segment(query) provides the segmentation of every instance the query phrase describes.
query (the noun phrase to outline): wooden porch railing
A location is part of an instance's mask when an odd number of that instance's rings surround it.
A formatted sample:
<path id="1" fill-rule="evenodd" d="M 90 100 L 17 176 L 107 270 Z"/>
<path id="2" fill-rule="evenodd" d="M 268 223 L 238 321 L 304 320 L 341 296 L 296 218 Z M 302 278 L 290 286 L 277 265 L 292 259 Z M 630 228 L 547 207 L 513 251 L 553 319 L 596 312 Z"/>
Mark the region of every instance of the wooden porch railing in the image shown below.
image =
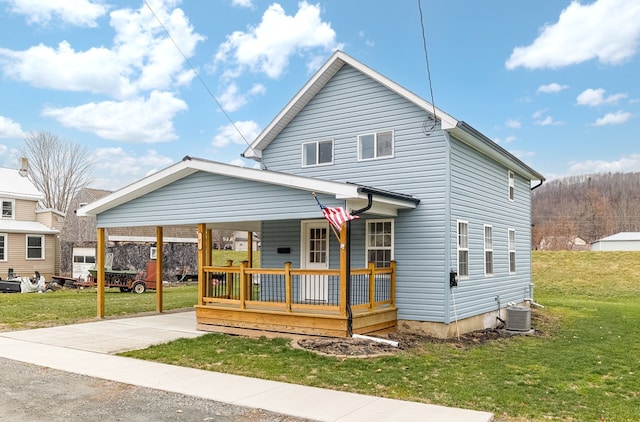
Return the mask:
<path id="1" fill-rule="evenodd" d="M 347 316 L 346 289 L 346 284 L 341 282 L 339 269 L 320 270 L 298 269 L 291 268 L 291 263 L 287 262 L 283 268 L 249 268 L 247 260 L 234 267 L 232 261 L 228 261 L 226 266 L 207 266 L 203 268 L 204 275 L 203 304 L 213 304 L 243 309 L 256 309 L 275 310 L 285 312 L 314 312 L 335 314 L 343 316 Z M 396 263 L 392 262 L 389 268 L 376 268 L 372 262 L 365 268 L 351 270 L 350 280 L 351 286 L 351 307 L 354 312 L 372 312 L 380 307 L 394 308 Z"/>

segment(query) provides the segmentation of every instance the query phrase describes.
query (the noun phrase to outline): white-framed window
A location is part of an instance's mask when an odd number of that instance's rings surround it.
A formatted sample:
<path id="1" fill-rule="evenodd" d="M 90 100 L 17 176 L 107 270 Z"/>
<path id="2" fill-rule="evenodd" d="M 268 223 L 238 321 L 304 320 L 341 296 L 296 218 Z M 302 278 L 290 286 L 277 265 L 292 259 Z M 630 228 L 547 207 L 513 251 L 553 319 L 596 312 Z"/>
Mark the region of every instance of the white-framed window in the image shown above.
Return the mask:
<path id="1" fill-rule="evenodd" d="M 0 233 L 0 261 L 7 261 L 8 259 L 8 235 L 5 233 Z"/>
<path id="2" fill-rule="evenodd" d="M 157 258 L 157 247 L 150 247 L 150 260 L 156 260 Z"/>
<path id="3" fill-rule="evenodd" d="M 384 158 L 393 157 L 394 151 L 394 135 L 393 131 L 386 131 L 369 134 L 361 135 L 358 136 L 358 160 L 366 160 Z"/>
<path id="4" fill-rule="evenodd" d="M 12 199 L 1 199 L 1 214 L 0 218 L 5 219 L 15 219 L 15 201 Z"/>
<path id="5" fill-rule="evenodd" d="M 45 252 L 45 239 L 43 235 L 26 234 L 26 259 L 44 259 L 45 257 L 44 250 Z"/>
<path id="6" fill-rule="evenodd" d="M 493 229 L 491 225 L 484 225 L 484 260 L 485 276 L 489 276 L 493 275 L 494 271 L 493 256 Z"/>
<path id="7" fill-rule="evenodd" d="M 509 261 L 509 273 L 516 273 L 516 233 L 515 229 L 508 229 L 508 239 Z"/>
<path id="8" fill-rule="evenodd" d="M 367 262 L 374 262 L 376 267 L 389 267 L 394 255 L 393 247 L 394 243 L 393 225 L 393 220 L 389 219 L 380 220 L 374 219 L 372 220 L 367 220 L 366 229 L 366 255 Z"/>
<path id="9" fill-rule="evenodd" d="M 457 244 L 458 266 L 458 276 L 461 278 L 465 278 L 469 276 L 469 250 L 468 227 L 468 221 L 457 220 Z"/>
<path id="10" fill-rule="evenodd" d="M 515 174 L 511 171 L 509 169 L 508 174 L 508 195 L 509 201 L 514 201 L 515 199 Z"/>
<path id="11" fill-rule="evenodd" d="M 302 166 L 305 167 L 309 166 L 328 165 L 333 163 L 333 140 L 326 140 L 322 141 L 316 141 L 304 143 L 302 145 Z"/>

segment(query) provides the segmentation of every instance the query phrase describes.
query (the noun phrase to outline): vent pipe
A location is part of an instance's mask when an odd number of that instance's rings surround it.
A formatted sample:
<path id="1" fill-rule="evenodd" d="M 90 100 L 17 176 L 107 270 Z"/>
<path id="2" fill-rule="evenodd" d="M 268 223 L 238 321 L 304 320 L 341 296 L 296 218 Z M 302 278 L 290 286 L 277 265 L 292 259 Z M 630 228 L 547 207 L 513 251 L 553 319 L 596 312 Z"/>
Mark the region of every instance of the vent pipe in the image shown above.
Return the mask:
<path id="1" fill-rule="evenodd" d="M 21 157 L 20 160 L 20 166 L 19 173 L 22 177 L 26 177 L 28 173 L 28 159 L 25 157 Z"/>

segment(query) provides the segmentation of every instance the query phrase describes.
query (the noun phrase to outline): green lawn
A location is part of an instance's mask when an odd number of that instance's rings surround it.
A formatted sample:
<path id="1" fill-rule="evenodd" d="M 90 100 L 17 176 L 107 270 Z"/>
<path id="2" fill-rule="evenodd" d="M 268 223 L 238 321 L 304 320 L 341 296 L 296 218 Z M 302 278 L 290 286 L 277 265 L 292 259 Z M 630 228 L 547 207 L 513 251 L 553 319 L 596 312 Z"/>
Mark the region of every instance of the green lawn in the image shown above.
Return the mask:
<path id="1" fill-rule="evenodd" d="M 638 421 L 640 413 L 640 253 L 533 252 L 533 264 L 536 301 L 546 307 L 533 312 L 533 323 L 540 335 L 496 340 L 480 345 L 467 347 L 441 342 L 425 343 L 420 348 L 390 356 L 368 359 L 342 359 L 318 356 L 310 352 L 291 348 L 285 339 L 249 339 L 213 334 L 194 339 L 181 340 L 140 351 L 128 352 L 127 356 L 210 370 L 395 398 L 490 411 L 501 421 L 548 420 L 581 421 Z M 42 318 L 58 324 L 95 317 L 95 291 L 18 295 L 0 295 L 0 314 L 2 323 L 14 328 L 28 326 Z M 114 292 L 107 295 L 106 308 L 108 315 L 155 310 L 154 293 L 136 294 Z M 195 286 L 165 289 L 165 305 L 180 307 L 195 300 Z"/>

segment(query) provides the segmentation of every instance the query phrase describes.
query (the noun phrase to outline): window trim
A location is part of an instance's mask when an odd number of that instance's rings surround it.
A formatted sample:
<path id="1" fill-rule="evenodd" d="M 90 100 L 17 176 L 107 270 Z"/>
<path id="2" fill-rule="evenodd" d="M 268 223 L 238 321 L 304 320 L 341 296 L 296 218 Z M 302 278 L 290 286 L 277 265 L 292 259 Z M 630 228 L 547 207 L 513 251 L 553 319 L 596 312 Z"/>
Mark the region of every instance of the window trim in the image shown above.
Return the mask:
<path id="1" fill-rule="evenodd" d="M 16 208 L 16 206 L 15 199 L 9 198 L 0 198 L 0 219 L 13 220 L 15 220 Z M 4 216 L 3 209 L 4 211 L 4 203 L 6 202 L 11 204 L 11 216 Z"/>
<path id="2" fill-rule="evenodd" d="M 334 164 L 334 157 L 335 153 L 334 148 L 335 146 L 334 139 L 327 139 L 323 140 L 320 140 L 305 142 L 301 144 L 301 167 L 305 168 L 310 167 L 326 166 Z M 322 143 L 331 143 L 331 162 L 321 163 L 319 162 L 320 154 L 320 150 L 319 145 Z M 315 157 L 315 164 L 306 164 L 305 161 L 306 157 L 305 150 L 305 145 L 315 144 L 316 148 Z"/>
<path id="3" fill-rule="evenodd" d="M 468 221 L 464 220 L 456 220 L 456 235 L 457 257 L 457 271 L 459 279 L 467 279 L 470 277 L 469 244 L 469 225 Z M 462 252 L 466 252 L 466 273 L 463 274 L 461 270 L 461 264 L 460 253 Z M 462 223 L 466 228 L 466 246 L 461 246 L 461 234 L 460 229 Z"/>
<path id="4" fill-rule="evenodd" d="M 395 228 L 394 219 L 390 218 L 385 219 L 367 219 L 365 227 L 365 261 L 368 266 L 369 260 L 369 255 L 370 251 L 375 250 L 390 250 L 390 262 L 394 260 L 395 252 Z M 389 247 L 383 246 L 374 246 L 376 247 L 370 245 L 370 223 L 390 223 L 391 244 Z"/>
<path id="5" fill-rule="evenodd" d="M 45 235 L 31 234 L 25 234 L 25 260 L 45 260 L 45 252 L 46 246 L 45 239 Z M 29 238 L 41 238 L 40 253 L 40 257 L 29 257 Z"/>
<path id="6" fill-rule="evenodd" d="M 493 226 L 491 225 L 485 224 L 483 228 L 484 244 L 484 273 L 485 277 L 489 277 L 493 276 L 495 271 L 494 264 L 493 236 Z M 491 257 L 490 261 L 491 271 L 487 272 L 489 260 L 487 258 L 489 252 Z M 487 229 L 489 229 L 490 235 L 488 238 L 487 234 Z"/>
<path id="7" fill-rule="evenodd" d="M 0 238 L 4 239 L 3 240 L 3 246 L 2 255 L 0 255 L 0 262 L 7 262 L 8 260 L 8 240 L 9 238 L 8 233 L 0 233 Z"/>
<path id="8" fill-rule="evenodd" d="M 515 200 L 515 175 L 513 171 L 509 170 L 508 171 L 508 198 L 510 202 L 514 202 Z"/>
<path id="9" fill-rule="evenodd" d="M 508 264 L 509 274 L 513 274 L 517 272 L 516 259 L 516 230 L 509 228 L 508 231 Z M 513 236 L 513 241 L 512 239 Z"/>
<path id="10" fill-rule="evenodd" d="M 357 161 L 367 161 L 384 159 L 393 158 L 395 153 L 395 130 L 383 130 L 380 131 L 358 135 L 357 140 Z M 385 133 L 391 133 L 391 153 L 388 155 L 378 156 L 378 135 Z M 374 146 L 373 150 L 374 154 L 373 157 L 367 158 L 363 158 L 361 154 L 361 138 L 369 135 L 374 135 Z"/>

